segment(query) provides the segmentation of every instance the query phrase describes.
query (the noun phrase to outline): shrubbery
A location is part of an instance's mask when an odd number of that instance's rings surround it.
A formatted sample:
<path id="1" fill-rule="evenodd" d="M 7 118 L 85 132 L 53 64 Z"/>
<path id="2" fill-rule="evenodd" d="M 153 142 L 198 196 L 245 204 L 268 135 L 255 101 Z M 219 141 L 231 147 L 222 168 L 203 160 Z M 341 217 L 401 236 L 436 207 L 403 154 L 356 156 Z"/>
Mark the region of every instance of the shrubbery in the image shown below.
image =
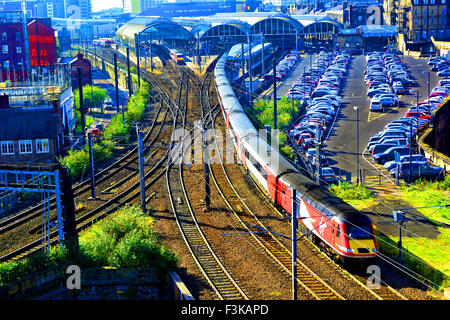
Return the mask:
<path id="1" fill-rule="evenodd" d="M 128 142 L 131 127 L 134 122 L 140 120 L 144 116 L 145 108 L 148 103 L 150 90 L 150 87 L 148 83 L 142 83 L 140 89 L 129 101 L 125 113 L 125 127 L 123 124 L 123 119 L 122 114 L 118 114 L 113 117 L 110 123 L 105 129 L 103 133 L 103 139 L 93 144 L 94 157 L 94 161 L 101 161 L 112 158 L 112 151 L 119 141 L 124 141 Z M 68 155 L 64 157 L 60 157 L 58 161 L 69 169 L 72 177 L 77 178 L 81 176 L 90 166 L 89 152 L 88 145 L 85 145 L 83 149 L 78 151 L 70 150 Z"/>
<path id="2" fill-rule="evenodd" d="M 80 251 L 74 261 L 68 261 L 68 251 L 65 247 L 55 246 L 49 253 L 37 252 L 22 260 L 9 262 L 0 264 L 0 285 L 19 279 L 25 275 L 69 262 L 84 267 L 101 267 L 106 266 L 122 268 L 153 267 L 162 272 L 176 268 L 178 263 L 178 259 L 175 254 L 159 242 L 157 235 L 154 229 L 154 219 L 145 215 L 135 206 L 127 206 L 82 232 L 79 237 Z"/>

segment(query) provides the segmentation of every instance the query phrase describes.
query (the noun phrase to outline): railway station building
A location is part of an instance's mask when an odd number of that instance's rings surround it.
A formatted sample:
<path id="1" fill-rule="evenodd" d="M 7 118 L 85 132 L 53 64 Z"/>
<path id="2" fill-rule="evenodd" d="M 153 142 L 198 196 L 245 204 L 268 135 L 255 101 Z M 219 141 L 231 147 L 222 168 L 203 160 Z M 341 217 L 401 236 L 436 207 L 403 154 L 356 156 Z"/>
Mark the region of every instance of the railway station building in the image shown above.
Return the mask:
<path id="1" fill-rule="evenodd" d="M 237 43 L 260 42 L 270 42 L 276 48 L 283 50 L 295 49 L 309 51 L 318 51 L 329 48 L 337 41 L 337 36 L 343 25 L 325 15 L 287 15 L 283 13 L 267 12 L 246 12 L 234 13 L 219 13 L 211 16 L 201 17 L 181 17 L 169 19 L 158 17 L 147 17 L 141 16 L 133 19 L 117 30 L 115 40 L 126 47 L 134 48 L 137 41 L 152 41 L 152 44 L 163 44 L 168 47 L 181 50 L 190 56 L 189 50 L 198 50 L 209 55 L 216 54 Z"/>

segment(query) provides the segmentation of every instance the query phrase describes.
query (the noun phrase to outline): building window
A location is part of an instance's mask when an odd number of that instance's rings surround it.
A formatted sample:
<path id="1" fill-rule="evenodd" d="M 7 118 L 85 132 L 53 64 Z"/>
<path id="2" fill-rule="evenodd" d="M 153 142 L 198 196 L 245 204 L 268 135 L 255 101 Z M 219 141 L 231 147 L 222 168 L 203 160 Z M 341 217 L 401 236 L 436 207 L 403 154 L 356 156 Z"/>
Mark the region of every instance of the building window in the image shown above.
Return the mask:
<path id="1" fill-rule="evenodd" d="M 427 40 L 427 30 L 422 30 L 422 40 Z"/>
<path id="2" fill-rule="evenodd" d="M 442 15 L 445 15 L 445 8 L 442 8 L 441 13 L 442 11 Z"/>
<path id="3" fill-rule="evenodd" d="M 414 9 L 414 15 L 418 16 L 416 15 L 418 15 L 418 10 L 416 9 Z"/>
<path id="4" fill-rule="evenodd" d="M 21 41 L 21 32 L 16 32 L 15 37 L 16 41 Z"/>
<path id="5" fill-rule="evenodd" d="M 433 5 L 435 4 L 435 0 L 430 0 L 430 4 Z"/>
<path id="6" fill-rule="evenodd" d="M 428 20 L 427 22 L 427 18 L 423 18 L 423 24 L 427 24 Z"/>
<path id="7" fill-rule="evenodd" d="M 19 45 L 17 48 L 16 46 L 16 50 L 17 54 L 21 54 L 22 53 L 22 49 Z"/>
<path id="8" fill-rule="evenodd" d="M 10 63 L 7 59 L 5 62 L 4 60 L 3 67 L 6 68 L 10 68 Z"/>
<path id="9" fill-rule="evenodd" d="M 446 4 L 446 0 L 442 0 L 442 4 Z M 444 13 L 444 8 L 443 11 Z"/>
<path id="10" fill-rule="evenodd" d="M 414 5 L 418 5 L 419 4 L 419 0 L 414 0 Z"/>
<path id="11" fill-rule="evenodd" d="M 434 24 L 435 22 L 434 18 L 432 16 L 430 19 L 430 24 Z"/>
<path id="12" fill-rule="evenodd" d="M 427 9 L 423 9 L 423 15 L 427 15 L 428 12 Z"/>
<path id="13" fill-rule="evenodd" d="M 8 45 L 2 45 L 2 52 L 3 54 L 7 54 L 8 52 Z"/>
<path id="14" fill-rule="evenodd" d="M 413 40 L 418 41 L 420 40 L 420 31 L 415 31 L 415 39 Z"/>
<path id="15" fill-rule="evenodd" d="M 428 5 L 428 0 L 423 0 L 424 5 Z"/>
<path id="16" fill-rule="evenodd" d="M 19 153 L 22 154 L 28 154 L 32 153 L 32 140 L 20 140 L 19 143 Z"/>
<path id="17" fill-rule="evenodd" d="M 434 9 L 432 9 L 434 8 L 430 9 L 430 15 L 434 15 L 435 13 Z"/>
<path id="18" fill-rule="evenodd" d="M 14 141 L 2 141 L 1 144 L 1 151 L 2 155 L 10 155 L 14 154 Z"/>
<path id="19" fill-rule="evenodd" d="M 49 151 L 49 144 L 48 139 L 37 139 L 36 142 L 36 153 L 48 153 Z"/>
<path id="20" fill-rule="evenodd" d="M 418 19 L 414 19 L 414 25 L 418 25 Z"/>
<path id="21" fill-rule="evenodd" d="M 3 41 L 7 41 L 7 33 L 5 32 L 3 32 L 1 36 L 1 40 Z"/>
<path id="22" fill-rule="evenodd" d="M 436 38 L 436 30 L 432 29 L 431 31 L 430 29 L 430 33 L 433 38 Z"/>

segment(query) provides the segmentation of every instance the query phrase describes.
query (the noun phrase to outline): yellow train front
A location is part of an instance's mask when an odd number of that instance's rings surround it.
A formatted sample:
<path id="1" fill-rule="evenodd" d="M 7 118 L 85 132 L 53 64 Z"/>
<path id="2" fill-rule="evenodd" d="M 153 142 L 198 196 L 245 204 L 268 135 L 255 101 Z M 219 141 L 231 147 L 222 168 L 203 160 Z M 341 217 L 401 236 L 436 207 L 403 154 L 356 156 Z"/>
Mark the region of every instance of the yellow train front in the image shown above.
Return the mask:
<path id="1" fill-rule="evenodd" d="M 171 59 L 175 61 L 176 63 L 180 65 L 184 65 L 185 63 L 185 61 L 184 54 L 174 49 L 173 48 L 170 52 Z"/>

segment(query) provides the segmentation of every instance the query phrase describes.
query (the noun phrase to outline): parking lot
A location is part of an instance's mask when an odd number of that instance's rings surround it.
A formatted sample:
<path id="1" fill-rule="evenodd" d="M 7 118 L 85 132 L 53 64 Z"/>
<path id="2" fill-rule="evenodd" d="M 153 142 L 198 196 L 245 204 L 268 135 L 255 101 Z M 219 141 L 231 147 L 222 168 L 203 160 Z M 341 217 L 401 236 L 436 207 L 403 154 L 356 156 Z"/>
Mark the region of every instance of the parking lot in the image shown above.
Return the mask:
<path id="1" fill-rule="evenodd" d="M 343 83 L 343 98 L 336 122 L 326 143 L 325 150 L 330 164 L 336 172 L 344 174 L 349 171 L 354 177 L 357 169 L 357 162 L 356 151 L 360 154 L 365 150 L 367 143 L 371 136 L 382 130 L 390 122 L 403 116 L 411 105 L 416 103 L 417 97 L 417 92 L 399 96 L 400 100 L 399 106 L 390 108 L 384 112 L 370 112 L 370 99 L 367 95 L 367 87 L 364 81 L 364 73 L 366 65 L 365 55 L 353 56 L 349 66 L 349 72 Z M 414 86 L 406 88 L 418 91 L 420 102 L 428 96 L 428 74 L 430 70 L 426 59 L 417 59 L 410 57 L 403 57 L 405 63 L 408 68 L 410 75 L 415 81 Z M 380 175 L 379 171 L 375 169 L 373 161 L 369 164 L 363 157 L 359 157 L 359 169 L 365 169 L 365 176 Z M 432 89 L 442 77 L 437 77 L 435 72 L 430 72 L 430 89 Z M 356 124 L 357 112 L 353 109 L 354 105 L 359 108 L 359 131 Z M 359 143 L 357 148 L 357 133 L 359 137 Z"/>

